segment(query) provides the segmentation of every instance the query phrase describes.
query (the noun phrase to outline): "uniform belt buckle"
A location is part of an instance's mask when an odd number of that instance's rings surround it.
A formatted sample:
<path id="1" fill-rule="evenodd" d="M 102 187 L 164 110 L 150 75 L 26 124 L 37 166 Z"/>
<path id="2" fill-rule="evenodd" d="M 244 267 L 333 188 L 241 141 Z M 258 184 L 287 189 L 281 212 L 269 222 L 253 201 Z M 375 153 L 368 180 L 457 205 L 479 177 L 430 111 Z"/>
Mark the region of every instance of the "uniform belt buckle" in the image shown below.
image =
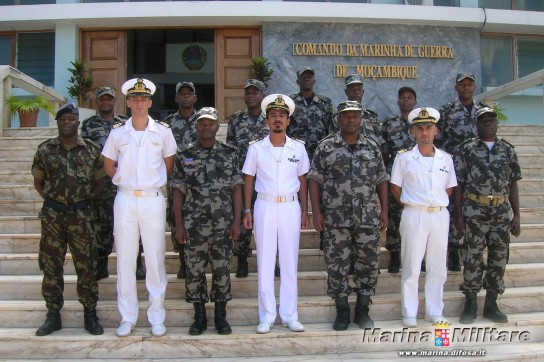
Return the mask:
<path id="1" fill-rule="evenodd" d="M 138 197 L 142 196 L 142 191 L 140 190 L 135 190 L 134 193 L 134 195 Z"/>
<path id="2" fill-rule="evenodd" d="M 427 210 L 429 213 L 433 213 L 440 210 L 440 207 L 428 207 Z"/>
<path id="3" fill-rule="evenodd" d="M 281 203 L 286 202 L 286 197 L 284 196 L 278 196 L 275 198 L 275 202 L 277 203 Z"/>

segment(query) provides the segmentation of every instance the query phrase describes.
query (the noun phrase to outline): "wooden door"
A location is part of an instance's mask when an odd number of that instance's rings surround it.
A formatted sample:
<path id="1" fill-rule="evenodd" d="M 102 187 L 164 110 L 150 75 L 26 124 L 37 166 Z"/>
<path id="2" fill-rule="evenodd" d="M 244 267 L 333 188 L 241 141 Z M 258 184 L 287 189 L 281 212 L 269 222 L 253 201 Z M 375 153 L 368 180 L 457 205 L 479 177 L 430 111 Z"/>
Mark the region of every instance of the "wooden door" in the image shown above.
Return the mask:
<path id="1" fill-rule="evenodd" d="M 223 120 L 236 111 L 241 109 L 245 109 L 243 87 L 250 74 L 250 70 L 251 59 L 261 55 L 261 32 L 259 28 L 245 28 L 243 29 L 220 29 L 216 30 L 215 37 L 216 70 L 215 75 L 215 104 L 220 116 Z"/>
<path id="2" fill-rule="evenodd" d="M 126 80 L 127 37 L 125 31 L 82 31 L 82 60 L 88 64 L 91 73 L 93 77 L 93 91 L 97 88 L 103 86 L 109 86 L 115 89 L 117 99 L 116 106 L 116 113 L 121 114 L 126 114 L 125 98 L 121 91 L 121 86 Z M 94 95 L 90 107 L 95 109 Z"/>

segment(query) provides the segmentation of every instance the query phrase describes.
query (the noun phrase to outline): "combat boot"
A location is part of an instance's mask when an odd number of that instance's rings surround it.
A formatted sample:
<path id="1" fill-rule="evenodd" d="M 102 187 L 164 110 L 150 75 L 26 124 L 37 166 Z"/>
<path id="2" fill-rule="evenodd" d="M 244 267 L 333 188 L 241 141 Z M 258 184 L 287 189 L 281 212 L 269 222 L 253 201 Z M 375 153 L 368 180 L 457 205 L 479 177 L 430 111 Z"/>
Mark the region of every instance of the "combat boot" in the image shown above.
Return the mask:
<path id="1" fill-rule="evenodd" d="M 356 302 L 355 311 L 354 323 L 358 324 L 361 329 L 370 328 L 374 328 L 374 322 L 368 314 L 369 310 L 369 304 L 371 303 L 370 296 L 361 294 L 358 293 Z"/>
<path id="2" fill-rule="evenodd" d="M 55 309 L 49 309 L 46 315 L 45 323 L 35 331 L 36 336 L 45 336 L 50 334 L 61 329 L 62 329 L 61 317 L 59 310 Z"/>
<path id="3" fill-rule="evenodd" d="M 449 272 L 450 271 L 461 271 L 460 261 L 459 254 L 459 248 L 456 246 L 449 246 L 448 251 L 448 259 L 447 263 Z"/>
<path id="4" fill-rule="evenodd" d="M 138 280 L 145 280 L 146 276 L 146 272 L 145 272 L 142 260 L 142 256 L 141 252 L 139 252 L 137 258 L 136 278 Z"/>
<path id="5" fill-rule="evenodd" d="M 203 331 L 207 329 L 207 322 L 205 304 L 201 302 L 193 302 L 194 310 L 194 321 L 189 330 L 189 335 L 199 335 L 203 333 Z"/>
<path id="6" fill-rule="evenodd" d="M 177 279 L 186 279 L 187 275 L 186 266 L 184 256 L 184 251 L 180 249 L 179 254 L 180 268 L 177 274 Z"/>
<path id="7" fill-rule="evenodd" d="M 215 301 L 215 316 L 214 318 L 215 328 L 219 334 L 224 335 L 232 333 L 232 329 L 226 319 L 226 306 L 227 302 L 219 302 Z"/>
<path id="8" fill-rule="evenodd" d="M 477 315 L 477 292 L 464 292 L 465 296 L 465 303 L 464 308 L 461 315 L 460 314 L 459 322 L 463 324 L 472 324 Z"/>
<path id="9" fill-rule="evenodd" d="M 95 308 L 85 308 L 84 311 L 84 324 L 85 328 L 90 334 L 95 335 L 100 335 L 104 333 L 103 327 L 98 323 L 98 319 Z"/>
<path id="10" fill-rule="evenodd" d="M 388 273 L 399 273 L 400 269 L 400 255 L 399 251 L 390 251 L 390 261 L 388 269 Z"/>
<path id="11" fill-rule="evenodd" d="M 499 310 L 497 303 L 498 293 L 488 290 L 486 294 L 485 302 L 483 312 L 483 316 L 497 323 L 507 323 L 508 321 L 507 315 L 506 315 Z"/>
<path id="12" fill-rule="evenodd" d="M 248 265 L 247 256 L 245 255 L 239 255 L 238 258 L 238 265 L 237 270 L 235 276 L 238 278 L 246 278 L 248 275 Z"/>
<path id="13" fill-rule="evenodd" d="M 96 271 L 95 273 L 96 277 L 97 282 L 98 281 L 102 279 L 107 278 L 109 277 L 108 266 L 108 257 L 106 256 L 104 257 L 100 257 L 98 261 Z"/>
<path id="14" fill-rule="evenodd" d="M 347 329 L 350 323 L 350 308 L 347 295 L 342 297 L 336 297 L 335 299 L 336 309 L 337 313 L 336 318 L 333 324 L 333 329 L 338 331 L 342 331 Z"/>

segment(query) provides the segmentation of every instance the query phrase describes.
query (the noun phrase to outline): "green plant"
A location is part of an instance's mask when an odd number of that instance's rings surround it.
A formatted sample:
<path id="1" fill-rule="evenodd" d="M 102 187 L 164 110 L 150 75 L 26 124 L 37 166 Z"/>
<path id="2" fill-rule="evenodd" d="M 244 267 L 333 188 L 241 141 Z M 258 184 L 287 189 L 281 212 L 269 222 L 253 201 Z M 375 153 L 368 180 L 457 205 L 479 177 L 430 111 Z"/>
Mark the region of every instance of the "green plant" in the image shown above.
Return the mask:
<path id="1" fill-rule="evenodd" d="M 261 81 L 267 85 L 268 80 L 270 80 L 272 75 L 275 71 L 270 68 L 270 63 L 267 58 L 263 57 L 254 57 L 252 61 L 250 68 L 250 77 Z"/>
<path id="2" fill-rule="evenodd" d="M 71 74 L 69 81 L 73 85 L 67 88 L 69 95 L 73 98 L 77 98 L 79 106 L 84 106 L 90 98 L 88 94 L 92 91 L 93 81 L 92 75 L 87 75 L 87 64 L 83 62 L 75 60 L 71 62 L 72 68 L 68 68 L 68 70 Z"/>
<path id="3" fill-rule="evenodd" d="M 504 110 L 505 109 L 501 108 L 498 102 L 492 102 L 492 107 L 495 111 L 497 113 L 497 117 L 499 122 L 506 122 L 508 118 L 503 112 Z"/>
<path id="4" fill-rule="evenodd" d="M 9 108 L 13 118 L 17 112 L 24 113 L 34 112 L 43 109 L 55 116 L 55 109 L 53 105 L 46 99 L 42 95 L 34 98 L 21 98 L 14 96 L 7 98 L 5 103 Z"/>

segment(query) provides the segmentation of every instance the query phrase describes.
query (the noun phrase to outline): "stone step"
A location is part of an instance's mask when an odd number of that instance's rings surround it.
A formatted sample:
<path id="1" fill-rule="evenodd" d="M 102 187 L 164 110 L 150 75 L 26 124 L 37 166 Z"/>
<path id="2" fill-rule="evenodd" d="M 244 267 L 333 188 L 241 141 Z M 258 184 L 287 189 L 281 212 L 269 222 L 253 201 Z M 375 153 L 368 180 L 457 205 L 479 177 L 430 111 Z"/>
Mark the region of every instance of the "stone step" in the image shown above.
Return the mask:
<path id="1" fill-rule="evenodd" d="M 164 360 L 169 361 L 191 360 L 198 358 L 217 361 L 221 358 L 226 361 L 245 359 L 267 362 L 276 361 L 360 361 L 363 355 L 365 360 L 401 361 L 407 358 L 399 358 L 399 350 L 433 350 L 440 352 L 463 349 L 473 351 L 485 350 L 486 358 L 478 358 L 477 361 L 537 361 L 544 350 L 544 333 L 541 326 L 544 321 L 543 313 L 516 313 L 509 316 L 510 322 L 498 325 L 480 317 L 464 331 L 458 324 L 450 327 L 451 347 L 434 347 L 434 326 L 423 320 L 417 328 L 409 329 L 402 328 L 397 321 L 378 321 L 374 330 L 362 331 L 352 323 L 347 331 L 335 332 L 329 323 L 305 323 L 306 331 L 302 333 L 294 333 L 277 324 L 269 334 L 260 335 L 255 333 L 255 326 L 236 326 L 230 336 L 220 336 L 210 327 L 200 336 L 190 336 L 186 327 L 170 327 L 164 337 L 152 337 L 148 326 L 138 327 L 130 337 L 116 338 L 114 328 L 106 328 L 105 333 L 99 336 L 91 336 L 79 325 L 74 328 L 67 327 L 46 337 L 35 337 L 33 328 L 0 328 L 0 337 L 5 343 L 0 344 L 0 352 L 4 358 L 51 358 L 59 361 L 84 358 L 91 360 L 100 359 L 104 361 Z M 499 333 L 512 339 L 511 344 L 496 340 Z M 468 337 L 472 331 L 481 333 L 471 341 Z M 459 361 L 476 358 L 455 359 L 450 357 L 446 360 Z M 528 335 L 530 342 L 519 341 Z M 492 334 L 492 342 L 483 338 Z M 396 335 L 395 339 L 386 337 Z"/>
<path id="2" fill-rule="evenodd" d="M 0 301 L 0 328 L 38 328 L 43 322 L 46 311 L 45 302 L 36 300 L 21 300 L 15 301 Z M 505 313 L 524 313 L 541 312 L 544 299 L 541 286 L 536 287 L 518 287 L 507 289 L 499 300 L 500 309 Z M 334 319 L 336 314 L 334 302 L 331 298 L 325 295 L 319 296 L 299 296 L 298 301 L 299 320 L 303 323 L 331 323 Z M 377 321 L 394 320 L 401 328 L 401 316 L 400 293 L 379 293 L 372 297 L 372 304 L 370 308 L 370 316 Z M 229 322 L 234 326 L 252 325 L 256 326 L 258 322 L 257 297 L 235 298 L 228 303 Z M 166 318 L 165 325 L 170 326 L 189 326 L 193 319 L 193 306 L 182 299 L 166 299 L 164 303 L 166 311 Z M 456 318 L 461 314 L 465 298 L 460 291 L 444 291 L 444 315 L 452 318 L 452 324 L 458 325 Z M 97 307 L 99 317 L 102 325 L 106 327 L 116 327 L 120 321 L 120 317 L 115 300 L 100 300 Z M 77 300 L 66 300 L 62 312 L 63 327 L 80 327 L 82 323 L 82 316 L 83 308 Z M 139 303 L 139 315 L 138 326 L 147 326 L 146 312 L 149 302 L 142 299 Z M 479 315 L 481 315 L 485 297 L 485 293 L 481 292 L 478 298 Z M 423 293 L 420 293 L 419 314 L 422 318 L 425 308 L 423 298 Z M 209 315 L 213 315 L 213 303 L 208 303 Z M 353 308 L 356 297 L 351 295 L 350 302 Z"/>
<path id="3" fill-rule="evenodd" d="M 50 127 L 36 127 L 6 128 L 3 131 L 3 138 L 34 138 L 39 137 L 50 138 L 58 136 L 58 129 L 55 125 Z"/>
<path id="4" fill-rule="evenodd" d="M 0 147 L 0 159 L 6 159 L 11 158 L 15 159 L 24 158 L 32 158 L 36 152 L 37 147 L 33 147 L 26 145 L 28 146 L 6 147 L 4 146 Z"/>
<path id="5" fill-rule="evenodd" d="M 38 137 L 0 137 L 0 146 L 5 148 L 18 147 L 30 147 L 36 149 L 38 145 L 51 138 L 47 136 L 42 136 Z"/>
<path id="6" fill-rule="evenodd" d="M 37 200 L 11 200 L 13 199 L 6 200 L 0 199 L 0 216 L 37 216 L 42 207 L 43 203 L 43 199 Z"/>
<path id="7" fill-rule="evenodd" d="M 537 125 L 522 125 L 504 124 L 500 124 L 498 130 L 498 135 L 509 134 L 544 134 L 544 127 Z"/>
<path id="8" fill-rule="evenodd" d="M 42 275 L 8 275 L 2 274 L 0 280 L 3 290 L 0 300 L 42 300 L 41 291 Z M 509 264 L 505 273 L 505 284 L 507 288 L 541 285 L 544 285 L 544 264 L 538 263 L 531 264 Z M 327 282 L 327 275 L 325 271 L 306 271 L 298 273 L 299 296 L 321 296 L 326 294 Z M 232 294 L 234 298 L 240 298 L 257 297 L 257 273 L 252 271 L 247 278 L 237 278 L 231 275 Z M 383 268 L 378 278 L 376 293 L 396 293 L 400 291 L 401 279 L 401 273 L 390 274 Z M 110 277 L 99 281 L 100 301 L 115 300 L 117 293 L 116 288 L 117 278 L 115 274 Z M 185 281 L 177 279 L 175 274 L 169 274 L 166 299 L 185 299 Z M 65 289 L 64 294 L 65 300 L 77 300 L 76 283 L 76 275 L 65 275 Z M 444 287 L 445 291 L 456 291 L 463 280 L 462 272 L 449 272 L 447 281 Z M 138 283 L 138 292 L 142 301 L 147 299 L 146 284 L 142 281 Z M 421 273 L 419 288 L 423 292 L 425 280 L 425 273 Z M 211 287 L 211 275 L 208 267 L 207 281 L 209 290 Z M 279 278 L 276 278 L 276 290 L 279 285 Z"/>
<path id="9" fill-rule="evenodd" d="M 517 144 L 530 143 L 536 143 L 541 142 L 542 138 L 542 134 L 538 133 L 533 134 L 529 133 L 518 134 L 512 133 L 503 133 L 505 134 L 500 134 L 498 137 L 507 141 L 513 145 L 516 146 Z"/>
<path id="10" fill-rule="evenodd" d="M 544 153 L 544 146 L 542 146 L 542 143 L 519 143 L 515 145 L 515 149 L 516 153 L 521 154 L 535 154 Z"/>
<path id="11" fill-rule="evenodd" d="M 538 192 L 542 192 L 544 189 L 544 178 L 525 178 L 525 176 L 522 180 L 518 181 L 518 192 L 522 193 L 533 192 L 531 193 Z"/>
<path id="12" fill-rule="evenodd" d="M 33 185 L 33 178 L 30 170 L 14 171 L 10 171 L 0 170 L 0 185 Z"/>
<path id="13" fill-rule="evenodd" d="M 522 169 L 529 168 L 535 168 L 542 167 L 544 164 L 544 154 L 540 153 L 536 154 L 519 154 L 518 152 L 517 157 L 518 155 L 518 160 Z"/>
<path id="14" fill-rule="evenodd" d="M 519 192 L 519 198 L 520 206 L 526 208 L 533 208 L 542 207 L 544 204 L 544 192 L 540 191 L 541 192 Z M 544 173 L 544 168 L 543 171 Z"/>
<path id="15" fill-rule="evenodd" d="M 0 164 L 2 169 L 12 171 L 31 170 L 32 162 L 33 158 L 32 157 L 28 157 L 26 158 L 22 158 L 14 159 L 6 158 L 0 159 Z"/>

